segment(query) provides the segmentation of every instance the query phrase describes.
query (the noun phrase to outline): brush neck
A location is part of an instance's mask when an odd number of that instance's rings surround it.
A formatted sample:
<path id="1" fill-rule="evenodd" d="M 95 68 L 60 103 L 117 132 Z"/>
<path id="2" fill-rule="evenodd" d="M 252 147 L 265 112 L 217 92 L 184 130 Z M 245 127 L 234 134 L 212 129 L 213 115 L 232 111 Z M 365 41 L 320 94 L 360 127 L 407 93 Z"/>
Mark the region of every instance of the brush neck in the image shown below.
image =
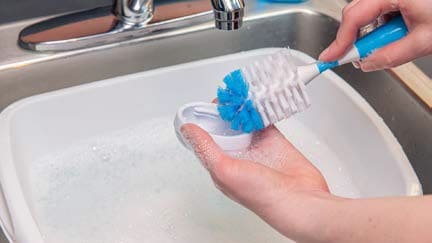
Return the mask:
<path id="1" fill-rule="evenodd" d="M 348 63 L 355 61 L 358 61 L 360 58 L 359 52 L 355 46 L 353 46 L 343 57 L 336 61 L 330 62 L 324 62 L 318 61 L 316 64 L 319 71 L 321 73 L 329 69 Z"/>

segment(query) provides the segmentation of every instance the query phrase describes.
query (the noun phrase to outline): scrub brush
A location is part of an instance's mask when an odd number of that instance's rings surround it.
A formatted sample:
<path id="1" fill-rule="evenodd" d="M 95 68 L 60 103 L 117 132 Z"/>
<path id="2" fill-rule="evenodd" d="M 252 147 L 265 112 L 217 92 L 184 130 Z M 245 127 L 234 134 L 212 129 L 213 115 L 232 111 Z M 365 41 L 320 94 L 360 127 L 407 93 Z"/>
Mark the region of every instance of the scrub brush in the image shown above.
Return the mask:
<path id="1" fill-rule="evenodd" d="M 359 60 L 368 56 L 375 50 L 402 38 L 408 33 L 407 28 L 401 16 L 397 16 L 391 20 L 355 42 L 353 46 L 343 58 L 333 62 L 319 62 L 302 66 L 295 65 L 292 60 L 289 49 L 285 48 L 252 64 L 232 72 L 225 76 L 223 80 L 225 87 L 219 87 L 217 93 L 219 114 L 222 119 L 231 123 L 231 129 L 240 130 L 247 133 L 261 130 L 270 125 L 287 118 L 310 107 L 310 101 L 305 91 L 305 85 L 323 72 L 334 67 L 347 63 Z"/>

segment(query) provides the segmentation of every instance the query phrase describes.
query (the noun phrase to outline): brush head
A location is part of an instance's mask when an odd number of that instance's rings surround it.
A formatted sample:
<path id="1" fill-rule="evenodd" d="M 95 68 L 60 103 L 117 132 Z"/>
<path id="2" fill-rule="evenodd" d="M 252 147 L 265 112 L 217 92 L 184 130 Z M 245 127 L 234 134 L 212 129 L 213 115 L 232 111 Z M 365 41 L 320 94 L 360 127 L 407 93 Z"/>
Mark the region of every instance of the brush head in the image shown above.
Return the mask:
<path id="1" fill-rule="evenodd" d="M 238 70 L 236 70 L 224 77 L 225 87 L 219 87 L 217 92 L 218 102 L 218 110 L 222 119 L 231 122 L 231 129 L 249 132 L 259 131 L 268 126 L 304 110 L 311 105 L 305 90 L 305 86 L 297 72 L 297 66 L 294 62 L 289 50 L 285 48 L 277 52 Z"/>

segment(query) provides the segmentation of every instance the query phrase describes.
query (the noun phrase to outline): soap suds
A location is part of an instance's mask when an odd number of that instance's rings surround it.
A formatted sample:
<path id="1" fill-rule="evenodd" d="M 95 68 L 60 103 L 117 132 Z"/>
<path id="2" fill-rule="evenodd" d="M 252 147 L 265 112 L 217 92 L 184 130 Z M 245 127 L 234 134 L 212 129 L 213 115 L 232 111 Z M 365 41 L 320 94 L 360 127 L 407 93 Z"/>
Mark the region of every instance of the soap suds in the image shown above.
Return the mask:
<path id="1" fill-rule="evenodd" d="M 172 124 L 172 117 L 163 117 L 149 120 L 133 127 L 83 141 L 44 157 L 32 163 L 31 174 L 31 192 L 36 221 L 47 243 L 68 243 L 85 242 L 98 243 L 185 242 L 214 242 L 235 243 L 290 242 L 249 211 L 228 199 L 214 187 L 207 172 L 199 163 L 192 152 L 186 150 L 177 139 Z M 282 129 L 299 149 L 306 153 L 316 166 L 322 170 L 332 190 L 339 195 L 356 196 L 358 192 L 349 179 L 349 175 L 343 168 L 343 164 L 328 147 L 299 122 L 294 121 L 286 126 L 282 124 Z M 263 154 L 252 159 L 263 161 L 270 155 Z"/>
<path id="2" fill-rule="evenodd" d="M 175 134 L 171 116 L 147 121 L 137 126 L 81 142 L 35 161 L 31 170 L 32 199 L 37 223 L 47 243 L 80 243 L 84 242 L 100 243 L 185 242 L 224 242 L 228 243 L 249 242 L 289 242 L 255 215 L 227 198 L 215 188 L 208 175 L 191 152 L 182 147 Z"/>

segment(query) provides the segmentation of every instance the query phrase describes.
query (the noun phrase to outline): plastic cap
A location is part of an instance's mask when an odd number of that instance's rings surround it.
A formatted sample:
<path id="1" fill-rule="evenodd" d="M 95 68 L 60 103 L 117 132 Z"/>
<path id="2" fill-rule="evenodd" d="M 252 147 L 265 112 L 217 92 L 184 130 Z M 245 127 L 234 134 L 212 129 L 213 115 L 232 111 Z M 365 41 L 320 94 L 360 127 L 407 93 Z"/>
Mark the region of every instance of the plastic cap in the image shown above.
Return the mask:
<path id="1" fill-rule="evenodd" d="M 229 152 L 246 150 L 249 146 L 252 139 L 252 134 L 233 130 L 230 127 L 230 123 L 222 120 L 219 115 L 216 104 L 201 102 L 196 102 L 183 105 L 178 111 L 175 118 L 174 123 L 175 130 L 178 138 L 183 145 L 189 149 L 188 143 L 184 141 L 180 131 L 181 126 L 188 123 L 196 124 L 203 129 L 208 132 L 215 142 L 225 151 Z"/>

